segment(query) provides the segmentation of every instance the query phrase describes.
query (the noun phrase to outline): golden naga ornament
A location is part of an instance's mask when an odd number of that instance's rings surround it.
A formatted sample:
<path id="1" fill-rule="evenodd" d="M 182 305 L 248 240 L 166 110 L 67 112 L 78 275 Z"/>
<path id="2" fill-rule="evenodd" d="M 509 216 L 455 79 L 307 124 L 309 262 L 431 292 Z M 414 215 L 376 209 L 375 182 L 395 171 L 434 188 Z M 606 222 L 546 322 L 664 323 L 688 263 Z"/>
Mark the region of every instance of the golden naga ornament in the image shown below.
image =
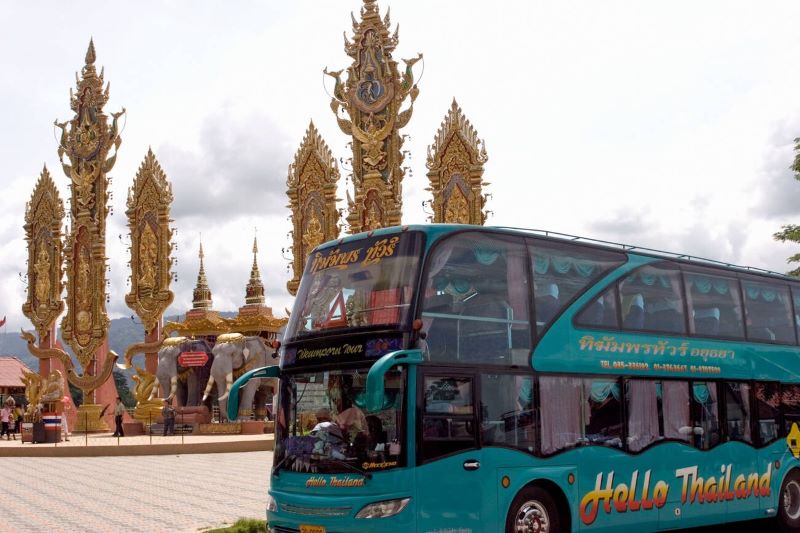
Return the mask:
<path id="1" fill-rule="evenodd" d="M 163 313 L 173 300 L 174 295 L 170 288 L 172 260 L 171 251 L 170 205 L 173 199 L 171 187 L 152 150 L 149 150 L 138 171 L 128 195 L 126 215 L 127 215 L 131 242 L 131 292 L 125 296 L 126 303 L 141 319 L 146 333 L 156 328 Z"/>
<path id="2" fill-rule="evenodd" d="M 414 80 L 413 65 L 422 58 L 422 53 L 410 60 L 403 60 L 406 69 L 401 77 L 397 62 L 390 56 L 398 43 L 398 30 L 391 35 L 389 30 L 390 22 L 388 13 L 382 20 L 375 0 L 364 0 L 360 23 L 353 18 L 353 39 L 349 42 L 345 37 L 345 51 L 354 61 L 347 71 L 347 81 L 341 82 L 342 71 L 323 71 L 335 80 L 331 106 L 341 130 L 352 137 L 354 199 L 348 194 L 348 222 L 350 234 L 400 223 L 402 212 L 402 182 L 405 172 L 404 166 L 403 140 L 399 132 L 409 121 L 413 112 L 413 104 L 419 92 Z M 407 99 L 410 106 L 400 110 Z"/>
<path id="3" fill-rule="evenodd" d="M 55 125 L 62 130 L 58 152 L 65 174 L 71 179 L 70 229 L 65 248 L 67 279 L 67 313 L 61 323 L 63 340 L 73 349 L 84 371 L 90 368 L 96 353 L 103 345 L 107 337 L 109 321 L 106 310 L 106 266 L 105 247 L 106 221 L 109 211 L 109 180 L 107 174 L 115 164 L 117 150 L 121 143 L 118 120 L 125 112 L 113 113 L 111 124 L 103 109 L 109 97 L 109 86 L 104 87 L 104 74 L 96 72 L 94 43 L 90 41 L 80 79 L 76 76 L 77 86 L 75 94 L 71 91 L 71 108 L 76 115 L 69 121 Z M 97 368 L 94 376 L 84 374 L 78 382 L 69 380 L 82 388 L 92 390 L 103 383 L 105 370 L 112 357 L 108 357 L 102 370 Z"/>
<path id="4" fill-rule="evenodd" d="M 287 284 L 287 289 L 292 295 L 296 294 L 308 255 L 317 246 L 323 242 L 338 238 L 339 233 L 336 191 L 340 175 L 336 161 L 327 145 L 311 121 L 302 143 L 289 167 L 287 182 L 287 192 L 293 227 L 292 261 L 293 277 Z"/>
<path id="5" fill-rule="evenodd" d="M 477 134 L 454 99 L 451 107 L 435 137 L 433 145 L 428 147 L 427 168 L 430 185 L 426 190 L 431 191 L 433 195 L 433 215 L 430 220 L 435 223 L 449 223 L 483 225 L 488 214 L 484 210 L 486 199 L 483 188 L 489 184 L 483 181 L 484 165 L 488 159 L 483 141 L 478 138 Z"/>
<path id="6" fill-rule="evenodd" d="M 47 335 L 52 325 L 65 308 L 61 295 L 63 288 L 63 269 L 62 265 L 63 245 L 61 237 L 61 229 L 65 213 L 63 203 L 53 181 L 45 165 L 34 190 L 31 199 L 26 206 L 25 223 L 24 227 L 28 250 L 28 292 L 26 301 L 22 307 L 23 313 L 33 324 L 41 340 Z"/>

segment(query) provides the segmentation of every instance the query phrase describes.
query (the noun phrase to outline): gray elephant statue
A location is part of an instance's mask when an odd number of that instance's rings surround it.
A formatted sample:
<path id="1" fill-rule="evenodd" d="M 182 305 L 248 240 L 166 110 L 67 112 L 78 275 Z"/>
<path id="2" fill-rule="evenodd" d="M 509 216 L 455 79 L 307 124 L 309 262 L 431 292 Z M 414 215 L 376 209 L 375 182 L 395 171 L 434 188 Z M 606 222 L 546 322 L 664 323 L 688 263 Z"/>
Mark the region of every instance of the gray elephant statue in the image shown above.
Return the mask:
<path id="1" fill-rule="evenodd" d="M 216 383 L 220 415 L 224 419 L 226 411 L 228 395 L 234 379 L 234 372 L 240 375 L 246 371 L 266 366 L 273 366 L 278 364 L 278 359 L 274 357 L 272 350 L 268 348 L 264 338 L 257 336 L 247 336 L 237 333 L 219 335 L 213 350 L 214 360 L 210 371 L 211 375 L 208 381 L 203 397 L 203 402 L 211 395 L 212 388 Z M 252 412 L 254 401 L 258 392 L 265 386 L 273 386 L 271 378 L 251 379 L 240 391 L 240 399 L 239 418 L 248 418 Z"/>
<path id="2" fill-rule="evenodd" d="M 196 406 L 201 405 L 201 395 L 204 383 L 209 375 L 213 356 L 207 343 L 203 339 L 197 340 L 181 337 L 169 337 L 164 340 L 158 353 L 158 363 L 156 375 L 159 384 L 167 399 L 171 400 L 176 396 L 178 406 Z M 178 359 L 182 352 L 205 352 L 209 355 L 209 359 L 204 366 L 184 368 L 179 364 Z"/>

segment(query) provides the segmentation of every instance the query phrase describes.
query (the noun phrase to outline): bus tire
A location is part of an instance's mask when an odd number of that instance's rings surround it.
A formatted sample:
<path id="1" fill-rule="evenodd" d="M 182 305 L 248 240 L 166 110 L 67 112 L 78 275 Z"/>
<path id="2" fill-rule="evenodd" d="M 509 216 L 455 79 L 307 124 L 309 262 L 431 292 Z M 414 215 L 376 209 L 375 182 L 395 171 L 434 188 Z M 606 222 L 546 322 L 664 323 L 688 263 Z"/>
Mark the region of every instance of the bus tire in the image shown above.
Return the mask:
<path id="1" fill-rule="evenodd" d="M 800 471 L 795 469 L 788 473 L 782 484 L 778 500 L 778 513 L 777 520 L 782 531 L 787 532 L 796 532 L 800 531 Z"/>
<path id="2" fill-rule="evenodd" d="M 537 486 L 529 486 L 522 489 L 513 500 L 506 521 L 505 533 L 562 533 L 561 522 L 558 506 L 554 498 L 544 488 Z"/>

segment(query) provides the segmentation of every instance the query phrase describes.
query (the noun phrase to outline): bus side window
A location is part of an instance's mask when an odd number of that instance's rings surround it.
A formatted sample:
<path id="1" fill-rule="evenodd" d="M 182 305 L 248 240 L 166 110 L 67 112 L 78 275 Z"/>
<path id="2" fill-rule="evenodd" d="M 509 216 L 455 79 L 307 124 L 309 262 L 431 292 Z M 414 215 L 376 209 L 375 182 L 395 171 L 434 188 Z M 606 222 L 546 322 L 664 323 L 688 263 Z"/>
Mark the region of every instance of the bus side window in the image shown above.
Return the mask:
<path id="1" fill-rule="evenodd" d="M 663 431 L 660 427 L 659 413 L 662 409 L 660 396 L 661 388 L 660 383 L 652 380 L 632 379 L 626 381 L 627 427 L 627 443 L 629 451 L 636 452 L 640 451 L 652 443 L 663 438 Z"/>
<path id="2" fill-rule="evenodd" d="M 724 394 L 727 434 L 728 440 L 732 440 L 752 443 L 751 427 L 750 400 L 751 393 L 749 384 L 740 382 L 725 382 L 722 387 Z"/>
<path id="3" fill-rule="evenodd" d="M 625 261 L 625 254 L 600 250 L 588 250 L 584 247 L 563 243 L 546 242 L 535 239 L 528 239 L 534 285 L 534 313 L 538 333 L 542 331 L 564 310 L 565 306 L 602 276 Z M 598 323 L 590 319 L 590 325 L 607 325 Z"/>
<path id="4" fill-rule="evenodd" d="M 594 444 L 622 448 L 622 417 L 620 388 L 618 380 L 604 379 L 585 379 L 562 376 L 540 376 L 540 396 L 542 453 L 546 455 L 574 446 Z"/>
<path id="5" fill-rule="evenodd" d="M 795 335 L 788 287 L 784 285 L 743 280 L 742 287 L 744 295 L 747 320 L 747 333 L 750 340 L 773 342 L 784 344 L 795 344 Z"/>
<path id="6" fill-rule="evenodd" d="M 781 401 L 780 386 L 776 383 L 755 383 L 756 416 L 758 423 L 759 443 L 763 446 L 768 444 L 778 439 L 780 435 L 779 420 L 779 412 Z"/>
<path id="7" fill-rule="evenodd" d="M 576 323 L 581 326 L 616 328 L 618 327 L 617 321 L 616 304 L 617 300 L 616 291 L 616 285 L 614 285 L 602 295 L 587 305 L 576 317 Z"/>
<path id="8" fill-rule="evenodd" d="M 422 427 L 422 459 L 428 460 L 462 450 L 476 448 L 473 384 L 473 378 L 463 376 L 455 377 L 427 375 L 424 379 L 424 400 Z"/>
<path id="9" fill-rule="evenodd" d="M 637 269 L 619 282 L 619 289 L 623 329 L 652 331 L 678 334 L 685 333 L 684 307 L 681 289 L 680 273 L 676 265 L 669 262 L 662 262 L 655 265 L 650 265 Z"/>
<path id="10" fill-rule="evenodd" d="M 481 377 L 481 433 L 483 446 L 498 445 L 509 446 L 533 452 L 535 443 L 535 419 L 533 407 L 533 377 L 529 375 L 499 374 L 486 374 Z"/>
<path id="11" fill-rule="evenodd" d="M 800 385 L 783 385 L 781 393 L 781 410 L 784 423 L 784 431 L 783 435 L 788 435 L 791 431 L 794 424 L 798 424 L 798 429 L 800 429 Z"/>
<path id="12" fill-rule="evenodd" d="M 698 382 L 692 382 L 691 394 L 692 430 L 694 446 L 702 450 L 707 450 L 720 443 L 720 436 L 717 383 L 711 382 Z"/>
<path id="13" fill-rule="evenodd" d="M 665 380 L 660 383 L 660 394 L 662 405 L 662 416 L 663 434 L 666 439 L 678 440 L 689 443 L 692 438 L 693 431 L 691 417 L 691 404 L 689 394 L 689 382 L 681 381 Z"/>
<path id="14" fill-rule="evenodd" d="M 706 269 L 693 270 L 685 273 L 686 292 L 689 310 L 690 326 L 691 333 L 703 336 L 715 336 L 740 339 L 744 338 L 744 328 L 738 280 L 717 275 Z"/>
<path id="15" fill-rule="evenodd" d="M 526 364 L 531 342 L 529 307 L 530 291 L 527 264 L 527 250 L 522 239 L 467 232 L 457 234 L 436 247 L 428 262 L 422 317 L 428 352 L 431 360 L 481 364 L 510 365 Z"/>

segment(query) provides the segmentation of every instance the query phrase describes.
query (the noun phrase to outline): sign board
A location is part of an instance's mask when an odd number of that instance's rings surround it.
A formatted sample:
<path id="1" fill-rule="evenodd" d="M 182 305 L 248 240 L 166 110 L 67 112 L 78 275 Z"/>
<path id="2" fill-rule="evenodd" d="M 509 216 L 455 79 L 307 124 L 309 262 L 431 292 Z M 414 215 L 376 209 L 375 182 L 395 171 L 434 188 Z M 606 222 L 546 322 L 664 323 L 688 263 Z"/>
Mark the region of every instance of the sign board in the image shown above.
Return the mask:
<path id="1" fill-rule="evenodd" d="M 207 363 L 208 359 L 208 355 L 204 352 L 182 352 L 178 358 L 178 363 L 183 367 L 198 367 L 203 366 Z"/>

